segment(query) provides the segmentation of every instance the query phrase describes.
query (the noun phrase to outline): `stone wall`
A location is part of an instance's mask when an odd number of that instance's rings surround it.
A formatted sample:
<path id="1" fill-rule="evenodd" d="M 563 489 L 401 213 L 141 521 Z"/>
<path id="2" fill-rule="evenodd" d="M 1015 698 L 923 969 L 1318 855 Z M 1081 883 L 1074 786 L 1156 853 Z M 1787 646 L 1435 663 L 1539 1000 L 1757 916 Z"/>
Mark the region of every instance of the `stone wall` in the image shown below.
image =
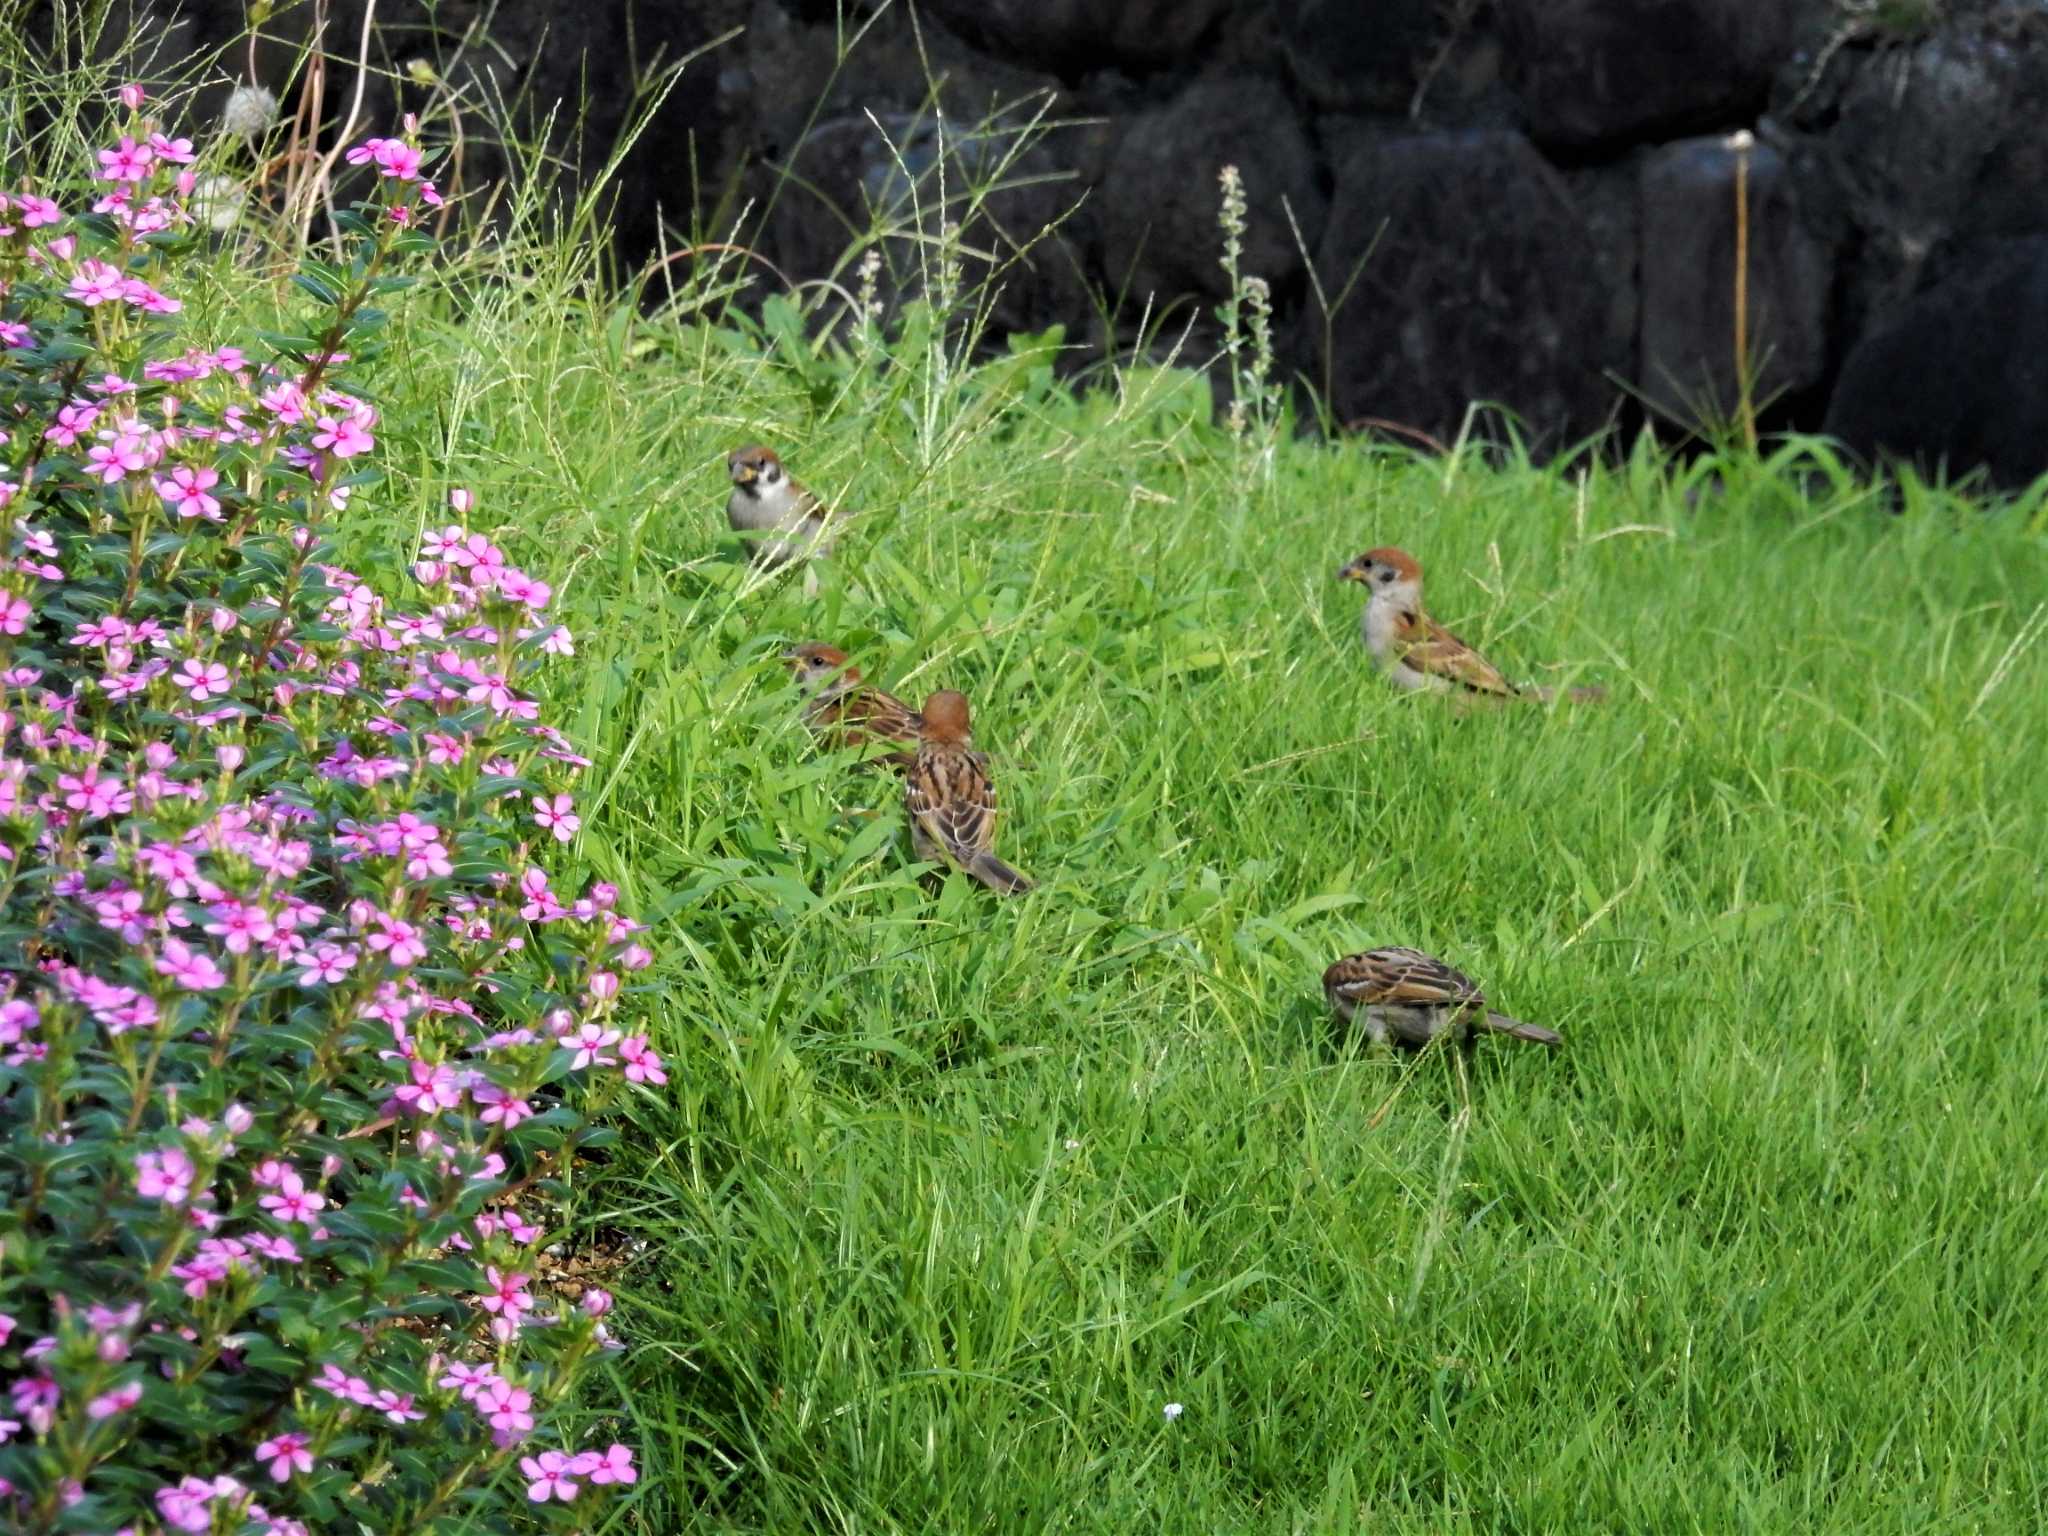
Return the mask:
<path id="1" fill-rule="evenodd" d="M 879 5 L 853 0 L 382 1 L 377 10 L 367 122 L 428 103 L 431 77 L 538 109 L 586 101 L 577 135 L 558 128 L 557 147 L 595 164 L 621 129 L 635 88 L 667 60 L 703 47 L 627 159 L 615 212 L 623 256 L 644 260 L 665 218 L 671 240 L 738 238 L 791 279 L 845 278 L 855 239 L 882 228 L 886 292 L 915 288 L 947 195 L 998 172 L 1000 191 L 972 208 L 951 205 L 978 257 L 967 278 L 1000 272 L 999 326 L 1036 329 L 1061 321 L 1089 359 L 1165 348 L 1190 323 L 1194 356 L 1215 344 L 1218 169 L 1238 165 L 1251 198 L 1244 266 L 1272 284 L 1283 364 L 1327 395 L 1337 421 L 1377 418 L 1448 440 L 1475 399 L 1507 408 L 1539 446 L 1566 445 L 1613 424 L 1726 418 L 1733 412 L 1734 130 L 1748 129 L 1750 335 L 1767 424 L 1832 431 L 1863 454 L 1898 453 L 2019 484 L 2048 468 L 2048 393 L 2031 387 L 2048 359 L 2048 0 L 927 0 Z M 311 5 L 276 4 L 255 53 L 228 48 L 200 116 L 244 73 L 288 96 L 294 49 L 309 36 Z M 238 36 L 247 11 L 239 0 L 148 5 L 171 56 L 201 54 Z M 362 0 L 333 0 L 325 49 L 352 56 Z M 505 164 L 481 138 L 466 147 L 465 183 L 477 187 Z M 330 105 L 348 100 L 353 70 L 338 58 L 327 80 Z"/>

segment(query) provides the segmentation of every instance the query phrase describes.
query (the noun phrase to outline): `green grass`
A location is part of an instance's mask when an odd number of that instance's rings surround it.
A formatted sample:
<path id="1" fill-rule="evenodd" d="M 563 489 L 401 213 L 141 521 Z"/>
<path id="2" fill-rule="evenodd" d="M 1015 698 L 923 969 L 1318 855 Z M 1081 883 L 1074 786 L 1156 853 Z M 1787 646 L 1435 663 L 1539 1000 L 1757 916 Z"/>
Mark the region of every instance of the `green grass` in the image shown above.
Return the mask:
<path id="1" fill-rule="evenodd" d="M 2048 552 L 2022 505 L 1988 513 L 1915 486 L 1896 517 L 1816 446 L 1680 469 L 1645 453 L 1587 475 L 1296 443 L 1262 477 L 1175 374 L 1124 374 L 1076 400 L 1027 360 L 940 382 L 913 337 L 889 370 L 844 369 L 686 321 L 635 322 L 478 287 L 460 324 L 418 320 L 392 374 L 400 505 L 429 520 L 447 483 L 472 483 L 509 551 L 556 580 L 580 648 L 558 700 L 594 757 L 579 857 L 659 921 L 648 1028 L 671 1061 L 671 1089 L 634 1102 L 621 1151 L 582 1188 L 587 1218 L 649 1242 L 624 1291 L 630 1433 L 654 1473 L 620 1527 L 652 1531 L 1213 1530 L 2011 1532 L 2040 1528 L 2048 1451 L 2042 899 Z M 811 747 L 774 653 L 798 638 L 833 639 L 903 694 L 964 687 L 1008 807 L 999 847 L 1044 888 L 1007 904 L 953 878 L 934 894 L 913 875 L 891 784 Z M 1379 541 L 1419 554 L 1435 611 L 1517 676 L 1606 682 L 1605 707 L 1459 715 L 1370 675 L 1338 564 Z M 1567 1034 L 1561 1055 L 1486 1041 L 1468 1058 L 1379 1059 L 1331 1030 L 1316 979 L 1330 957 L 1380 942 L 1422 945 L 1483 978 L 1500 1005 Z M 797 473 L 859 514 L 817 597 L 748 576 L 724 536 L 722 452 L 756 436 L 783 448 Z"/>
<path id="2" fill-rule="evenodd" d="M 2046 1522 L 2048 1038 L 2042 1030 L 2048 559 L 2040 492 L 1992 510 L 1909 481 L 1894 503 L 1812 443 L 1675 465 L 1646 450 L 1580 470 L 1290 441 L 1266 457 L 1211 424 L 1206 389 L 1173 370 L 1095 371 L 1080 394 L 1055 384 L 1043 349 L 968 369 L 921 327 L 825 356 L 773 311 L 766 331 L 712 327 L 686 302 L 648 316 L 588 298 L 588 228 L 472 260 L 403 308 L 379 373 L 387 486 L 358 493 L 344 536 L 389 570 L 461 483 L 510 556 L 553 581 L 579 651 L 556 675 L 555 711 L 593 756 L 575 859 L 656 924 L 646 1019 L 673 1081 L 625 1106 L 624 1140 L 576 1191 L 582 1221 L 647 1241 L 621 1290 L 626 1352 L 595 1402 L 626 1400 L 647 1479 L 596 1531 L 2022 1532 Z M 1044 887 L 1007 904 L 954 877 L 934 892 L 913 873 L 892 783 L 809 743 L 776 652 L 806 637 L 838 642 L 899 693 L 965 688 L 1007 808 L 998 848 Z M 1371 675 L 1339 563 L 1386 541 L 1423 559 L 1432 609 L 1518 678 L 1605 683 L 1605 706 L 1459 713 Z M 1331 1027 L 1317 976 L 1338 953 L 1387 942 L 1423 946 L 1483 979 L 1498 1006 L 1566 1033 L 1562 1054 L 1486 1040 L 1469 1056 L 1377 1057 Z M 748 572 L 725 531 L 723 453 L 761 438 L 855 518 L 816 595 Z M 260 298 L 238 279 L 190 300 L 195 337 Z"/>

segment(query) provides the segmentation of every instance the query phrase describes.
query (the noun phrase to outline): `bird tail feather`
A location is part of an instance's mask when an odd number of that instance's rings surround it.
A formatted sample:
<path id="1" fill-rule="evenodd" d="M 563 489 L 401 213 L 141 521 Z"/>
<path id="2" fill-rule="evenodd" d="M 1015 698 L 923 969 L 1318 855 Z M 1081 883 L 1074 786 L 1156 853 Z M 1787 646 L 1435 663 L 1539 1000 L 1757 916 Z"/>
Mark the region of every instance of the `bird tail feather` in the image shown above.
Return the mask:
<path id="1" fill-rule="evenodd" d="M 1020 894 L 1035 889 L 1035 882 L 990 853 L 982 853 L 977 855 L 967 867 L 968 873 L 999 894 Z"/>
<path id="2" fill-rule="evenodd" d="M 1485 1028 L 1524 1040 L 1555 1047 L 1563 1044 L 1562 1036 L 1551 1030 L 1496 1012 L 1488 1011 L 1481 1022 Z"/>

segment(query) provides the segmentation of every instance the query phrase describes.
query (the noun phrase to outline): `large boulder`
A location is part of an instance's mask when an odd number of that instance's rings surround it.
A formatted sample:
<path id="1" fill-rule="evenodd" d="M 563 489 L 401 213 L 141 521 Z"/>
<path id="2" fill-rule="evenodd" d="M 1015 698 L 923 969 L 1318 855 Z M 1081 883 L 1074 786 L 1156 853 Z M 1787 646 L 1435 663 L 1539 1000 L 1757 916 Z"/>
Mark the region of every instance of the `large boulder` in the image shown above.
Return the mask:
<path id="1" fill-rule="evenodd" d="M 1082 194 L 1047 147 L 1031 141 L 1021 125 L 961 127 L 924 112 L 880 112 L 836 117 L 813 127 L 773 195 L 758 242 L 783 275 L 795 282 L 830 276 L 850 291 L 857 282 L 852 267 L 869 247 L 879 253 L 878 296 L 886 306 L 930 293 L 943 278 L 941 249 L 948 223 L 962 226 L 952 238 L 964 295 L 995 281 L 998 291 L 988 319 L 994 331 L 1041 329 L 1056 319 L 1074 323 L 1093 315 L 1077 224 L 1066 217 Z"/>
<path id="2" fill-rule="evenodd" d="M 1895 458 L 1958 474 L 1982 467 L 2001 486 L 2019 488 L 2048 470 L 2048 235 L 1988 244 L 1956 263 L 1945 278 L 1904 304 L 1890 320 L 1858 342 L 1845 361 L 1827 410 L 1825 430 L 1868 459 Z"/>
<path id="3" fill-rule="evenodd" d="M 1851 256 L 1838 281 L 1840 321 L 1852 336 L 1883 319 L 1928 280 L 1931 261 L 1942 248 L 2048 230 L 2048 20 L 2037 11 L 2031 24 L 2017 29 L 1966 21 L 1875 52 L 1838 51 L 1817 75 L 1813 63 L 1785 71 L 1776 111 L 1809 217 L 1840 229 Z"/>
<path id="4" fill-rule="evenodd" d="M 1502 22 L 1512 72 L 1524 104 L 1530 135 L 1544 146 L 1579 148 L 1749 120 L 1766 101 L 1775 72 L 1810 15 L 1827 10 L 1827 0 L 1502 0 Z"/>
<path id="5" fill-rule="evenodd" d="M 1214 38 L 1231 8 L 1232 0 L 1120 0 L 1110 5 L 1098 0 L 926 0 L 922 8 L 971 43 L 999 57 L 1012 58 L 1074 79 L 1105 66 L 1152 71 L 1193 58 Z"/>
<path id="6" fill-rule="evenodd" d="M 1303 257 L 1286 213 L 1291 208 L 1309 250 L 1321 234 L 1328 205 L 1317 181 L 1313 150 L 1285 95 L 1266 81 L 1214 80 L 1195 84 L 1165 106 L 1132 120 L 1115 145 L 1097 207 L 1102 231 L 1101 259 L 1109 287 L 1140 307 L 1150 295 L 1162 303 L 1187 293 L 1206 300 L 1223 297 L 1228 285 L 1221 263 L 1219 171 L 1226 165 L 1238 166 L 1248 200 L 1248 229 L 1240 262 L 1243 273 L 1259 275 L 1278 290 L 1301 273 Z"/>
<path id="7" fill-rule="evenodd" d="M 1640 174 L 1642 244 L 1639 384 L 1651 406 L 1689 427 L 1733 419 L 1739 384 L 1733 346 L 1737 154 L 1723 137 L 1682 141 L 1645 155 Z M 1782 155 L 1759 143 L 1748 150 L 1747 350 L 1758 402 L 1808 389 L 1820 379 L 1827 362 L 1827 308 L 1832 252 L 1801 217 L 1797 194 Z"/>
<path id="8" fill-rule="evenodd" d="M 1631 371 L 1625 309 L 1614 307 L 1602 253 L 1561 176 L 1518 134 L 1496 130 L 1402 136 L 1364 145 L 1342 168 L 1317 262 L 1322 286 L 1334 296 L 1358 273 L 1322 345 L 1333 406 L 1340 421 L 1373 415 L 1446 438 L 1457 431 L 1472 400 L 1507 407 L 1542 446 L 1596 431 L 1606 422 L 1616 394 L 1608 376 Z"/>
<path id="9" fill-rule="evenodd" d="M 1310 101 L 1320 110 L 1406 112 L 1433 55 L 1442 45 L 1447 13 L 1439 0 L 1385 0 L 1368 6 L 1353 0 L 1273 0 L 1271 21 L 1281 39 L 1289 71 Z"/>

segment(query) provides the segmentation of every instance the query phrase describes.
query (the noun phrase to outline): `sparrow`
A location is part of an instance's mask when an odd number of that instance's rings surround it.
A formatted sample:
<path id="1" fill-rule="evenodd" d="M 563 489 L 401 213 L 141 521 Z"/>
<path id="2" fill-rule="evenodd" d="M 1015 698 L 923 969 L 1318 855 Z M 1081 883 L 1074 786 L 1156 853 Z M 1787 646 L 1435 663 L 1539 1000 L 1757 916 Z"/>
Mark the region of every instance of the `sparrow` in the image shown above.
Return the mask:
<path id="1" fill-rule="evenodd" d="M 1438 959 L 1410 947 L 1388 947 L 1351 954 L 1332 963 L 1323 974 L 1324 993 L 1331 1007 L 1348 1022 L 1362 1016 L 1371 1043 L 1421 1046 L 1442 1033 L 1465 1039 L 1470 1028 L 1481 1028 L 1552 1046 L 1562 1046 L 1562 1037 L 1555 1032 L 1487 1009 L 1483 992 L 1467 977 Z"/>
<path id="2" fill-rule="evenodd" d="M 1398 548 L 1380 547 L 1363 553 L 1338 571 L 1338 580 L 1362 583 L 1368 590 L 1368 601 L 1361 620 L 1361 635 L 1376 665 L 1397 687 L 1496 698 L 1531 697 L 1547 702 L 1556 697 L 1556 689 L 1515 685 L 1471 646 L 1433 620 L 1422 605 L 1422 569 L 1412 557 Z M 1593 686 L 1569 688 L 1566 697 L 1585 703 L 1605 697 L 1605 689 Z"/>
<path id="3" fill-rule="evenodd" d="M 845 651 L 813 641 L 782 652 L 799 686 L 808 695 L 802 709 L 803 720 L 828 746 L 855 747 L 888 744 L 901 749 L 872 759 L 900 769 L 910 766 L 919 743 L 920 716 L 894 695 L 865 684 L 860 668 L 851 664 Z"/>
<path id="4" fill-rule="evenodd" d="M 985 757 L 972 749 L 967 698 L 955 690 L 941 690 L 927 697 L 920 715 L 917 750 L 905 779 L 905 804 L 911 825 L 913 847 L 919 859 L 953 864 L 1001 895 L 1033 890 L 1035 883 L 997 858 L 991 851 L 996 811 L 995 793 Z"/>
<path id="5" fill-rule="evenodd" d="M 728 458 L 728 471 L 733 487 L 726 506 L 729 524 L 751 548 L 755 562 L 772 571 L 800 558 L 829 554 L 833 546 L 827 524 L 838 519 L 818 498 L 787 473 L 777 455 L 764 445 L 748 445 L 735 450 Z"/>

